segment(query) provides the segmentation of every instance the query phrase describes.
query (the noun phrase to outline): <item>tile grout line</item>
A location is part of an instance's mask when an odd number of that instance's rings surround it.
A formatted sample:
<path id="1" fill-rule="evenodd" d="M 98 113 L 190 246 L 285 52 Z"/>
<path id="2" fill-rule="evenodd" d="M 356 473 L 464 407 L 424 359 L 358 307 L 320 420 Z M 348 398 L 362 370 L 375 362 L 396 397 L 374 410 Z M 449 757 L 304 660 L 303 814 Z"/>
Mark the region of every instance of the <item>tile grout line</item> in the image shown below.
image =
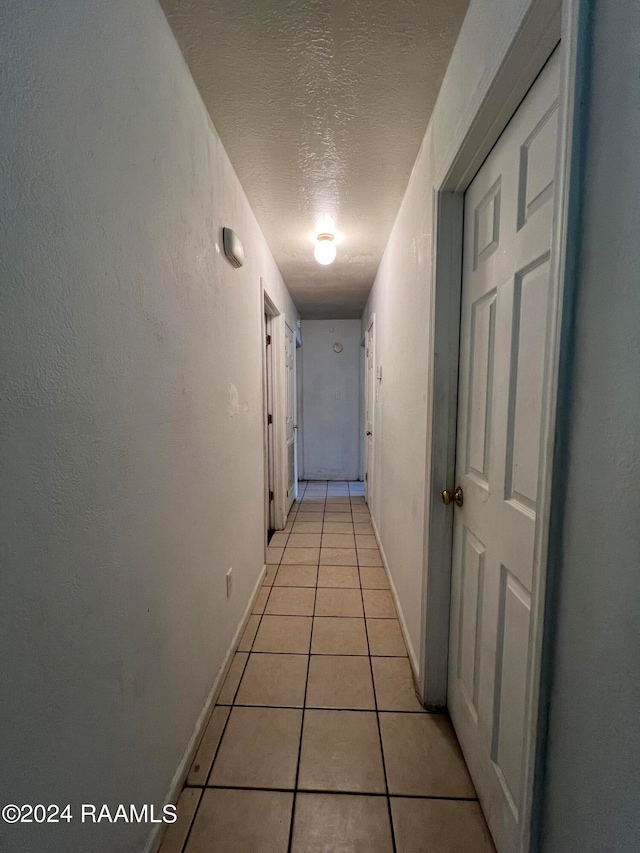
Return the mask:
<path id="1" fill-rule="evenodd" d="M 302 706 L 286 705 L 270 705 L 234 703 L 233 705 L 220 705 L 215 707 L 268 709 L 285 710 L 302 710 Z M 308 710 L 344 711 L 358 713 L 370 713 L 376 709 L 362 708 L 339 707 L 327 706 L 303 706 Z M 360 656 L 352 655 L 319 655 L 315 654 L 307 655 L 292 653 L 279 653 L 300 657 L 329 657 L 333 656 L 348 657 L 359 657 L 364 658 L 369 656 L 364 655 Z M 400 715 L 424 715 L 430 713 L 425 711 L 409 711 L 405 710 L 399 711 L 395 710 L 387 713 L 392 713 Z M 442 716 L 442 714 L 433 714 L 437 716 Z M 189 786 L 192 787 L 201 787 L 199 786 Z"/>
<path id="2" fill-rule="evenodd" d="M 180 849 L 180 853 L 184 853 L 187 847 L 196 819 L 204 797 L 205 790 L 204 786 L 201 790 L 196 807 L 194 810 L 189 826 L 182 845 Z M 186 790 L 188 786 L 184 785 L 182 791 Z"/>
<path id="3" fill-rule="evenodd" d="M 307 789 L 300 789 L 277 787 L 251 787 L 227 784 L 229 785 L 185 786 L 185 789 L 202 791 L 209 790 L 261 791 L 268 792 L 316 794 L 326 795 L 372 797 L 388 799 L 388 795 L 383 792 L 364 792 L 360 790 L 332 790 L 311 788 Z M 394 798 L 421 800 L 455 802 L 479 802 L 478 797 L 451 797 L 432 795 L 406 794 L 393 795 Z M 374 713 L 366 711 L 362 713 Z"/>
<path id="4" fill-rule="evenodd" d="M 227 729 L 236 698 L 240 689 L 249 660 L 253 652 L 253 648 L 265 614 L 271 593 L 273 589 L 273 583 L 267 588 L 269 589 L 262 613 L 256 614 L 248 614 L 251 615 L 255 615 L 259 616 L 258 625 L 251 641 L 251 645 L 247 653 L 247 658 L 242 669 L 242 673 L 238 681 L 238 685 L 234 693 L 231 705 L 227 706 L 220 705 L 217 707 L 228 707 L 229 711 L 216 746 L 211 763 L 211 767 L 209 768 L 202 791 L 198 800 L 198 804 L 195 809 L 182 847 L 182 853 L 184 853 L 192 831 L 204 796 L 204 791 L 209 787 L 213 788 L 214 787 L 207 784 L 211 778 L 218 754 Z M 282 558 L 286 549 L 286 545 L 282 550 L 282 554 L 278 563 L 278 567 L 276 570 L 276 575 L 274 578 L 274 582 L 282 563 Z M 287 542 L 289 541 L 290 531 L 287 535 Z M 236 649 L 234 656 L 238 654 L 238 650 Z M 183 784 L 183 790 L 188 786 Z M 309 667 L 307 663 L 307 677 Z M 269 544 L 267 541 L 267 548 L 269 548 Z M 216 708 L 217 703 L 212 707 Z M 289 520 L 288 515 L 287 517 L 287 523 Z M 293 522 L 291 526 L 293 530 Z M 313 629 L 313 622 L 311 628 Z M 298 513 L 296 512 L 296 518 Z M 314 600 L 314 606 L 315 604 L 315 598 Z M 305 490 L 306 492 L 306 485 Z"/>
<path id="5" fill-rule="evenodd" d="M 273 585 L 271 583 L 263 611 L 259 614 L 249 614 L 249 618 L 253 615 L 258 615 L 259 619 L 257 628 L 248 651 L 247 656 L 231 705 L 227 706 L 221 705 L 217 702 L 215 703 L 212 712 L 212 716 L 216 707 L 228 707 L 228 713 L 214 752 L 209 770 L 206 776 L 204 785 L 201 793 L 198 799 L 198 803 L 191 819 L 188 830 L 181 848 L 181 853 L 185 851 L 202 802 L 205 789 L 214 787 L 207 784 L 211 777 L 217 756 L 225 734 L 233 709 L 236 697 L 246 670 L 255 642 L 256 637 L 260 628 L 268 600 L 270 596 Z M 197 787 L 195 786 L 188 786 L 185 781 L 183 787 L 183 791 L 188 787 Z M 267 557 L 270 545 L 270 541 L 267 541 Z M 276 569 L 276 577 L 280 566 L 281 560 L 278 563 L 278 569 Z M 237 648 L 234 653 L 234 659 L 238 652 Z M 260 586 L 260 590 L 264 588 L 264 584 Z M 287 534 L 287 543 L 288 539 L 290 534 Z M 286 545 L 283 549 L 283 556 Z M 240 642 L 243 640 L 241 636 Z"/>
<path id="6" fill-rule="evenodd" d="M 299 770 L 300 759 L 304 718 L 304 705 L 306 701 L 306 694 L 310 656 L 310 652 L 313 628 L 313 622 L 312 620 L 309 644 L 309 653 L 307 656 L 307 669 L 305 683 L 305 694 L 303 702 L 296 772 L 295 786 L 297 787 L 297 781 Z M 286 545 L 282 552 L 274 578 L 274 580 L 271 586 L 256 632 L 252 641 L 250 653 L 251 655 L 263 619 L 265 614 L 269 599 L 279 572 L 281 567 L 286 548 Z M 292 842 L 293 832 L 293 824 L 295 815 L 296 795 L 294 788 L 292 799 L 288 847 L 288 851 L 290 851 Z M 292 521 L 291 533 L 299 512 L 299 508 L 298 508 Z M 313 610 L 315 610 L 315 598 L 316 594 L 314 591 L 314 603 Z M 302 496 L 306 493 L 306 485 Z M 287 515 L 287 523 L 289 519 Z M 234 694 L 234 702 L 236 697 Z"/>
<path id="7" fill-rule="evenodd" d="M 266 608 L 273 586 L 271 586 L 268 593 L 262 613 L 249 615 L 259 615 L 259 620 L 258 625 L 247 654 L 247 658 L 244 666 L 230 706 L 214 705 L 214 711 L 216 706 L 223 707 L 229 707 L 229 712 L 226 719 L 216 747 L 210 768 L 206 778 L 205 784 L 206 788 L 211 775 L 225 734 L 230 720 L 236 697 L 238 692 L 254 647 L 256 638 L 260 629 L 261 624 L 264 617 Z M 281 563 L 279 561 L 276 576 Z M 236 650 L 234 656 L 239 652 Z"/>
<path id="8" fill-rule="evenodd" d="M 314 624 L 312 615 L 311 629 L 310 633 L 307 660 L 307 666 L 301 720 L 299 741 L 293 797 L 288 844 L 287 851 L 291 853 L 293 838 L 294 825 L 299 778 L 301 757 L 302 743 L 304 729 L 306 702 L 308 686 L 311 652 L 313 637 L 313 630 Z M 315 608 L 317 593 L 317 584 L 314 591 L 314 597 L 313 612 L 315 612 Z M 319 571 L 319 565 L 318 570 L 316 577 Z"/>
<path id="9" fill-rule="evenodd" d="M 345 590 L 350 589 L 358 592 L 359 587 L 350 588 L 346 587 L 287 587 L 280 586 L 276 589 L 289 589 L 293 588 L 304 589 L 320 589 Z M 317 614 L 310 614 L 281 613 L 277 614 L 270 613 L 268 614 L 250 614 L 261 616 L 263 615 L 272 616 L 295 617 L 300 618 L 311 618 Z M 378 616 L 367 618 L 383 621 L 398 621 L 396 616 Z M 319 618 L 351 619 L 356 618 L 361 618 L 363 617 L 345 616 L 341 615 L 325 616 L 318 614 Z M 364 591 L 387 591 L 389 590 L 373 588 L 375 589 L 364 588 Z M 338 567 L 336 568 L 356 568 L 358 567 Z M 373 655 L 377 657 L 380 655 Z M 402 655 L 404 658 L 406 655 Z"/>
<path id="10" fill-rule="evenodd" d="M 328 652 L 317 652 L 312 653 L 317 656 L 334 657 L 367 657 L 368 654 Z M 254 650 L 249 654 L 258 655 L 270 654 L 275 655 L 296 655 L 301 656 L 305 654 L 301 652 L 288 652 L 262 651 Z M 408 655 L 376 654 L 371 656 L 378 658 L 403 659 Z M 362 617 L 338 617 L 307 616 L 295 618 L 315 619 L 334 618 L 359 619 Z M 413 713 L 415 712 L 399 711 L 397 713 Z M 392 620 L 383 620 L 387 622 Z M 376 621 L 372 619 L 368 621 Z M 222 703 L 215 703 L 218 705 Z M 438 712 L 442 716 L 441 712 Z"/>
<path id="11" fill-rule="evenodd" d="M 391 838 L 393 853 L 397 853 L 394 827 L 389 788 L 381 729 L 376 686 L 374 676 L 372 659 L 369 640 L 363 591 L 361 586 L 361 595 L 365 628 L 365 633 L 367 641 L 368 655 L 374 699 L 376 720 L 379 738 L 379 742 L 384 779 Z M 361 583 L 360 572 L 360 565 L 358 560 L 358 573 Z"/>
<path id="12" fill-rule="evenodd" d="M 210 787 L 215 787 L 207 784 L 209 781 L 224 737 L 231 717 L 236 697 L 243 679 L 250 657 L 252 653 L 254 644 L 264 616 L 264 612 L 273 587 L 273 584 L 269 589 L 264 608 L 261 614 L 249 614 L 252 615 L 259 615 L 259 620 L 257 628 L 248 651 L 246 660 L 233 697 L 233 700 L 230 706 L 226 706 L 220 705 L 216 702 L 212 711 L 212 715 L 216 707 L 229 707 L 228 713 L 214 752 L 209 770 L 206 776 L 204 785 L 195 810 L 194 811 L 181 851 L 183 853 L 186 849 L 188 842 L 190 836 L 203 800 L 205 790 Z M 278 570 L 276 570 L 276 576 L 281 563 L 281 560 L 278 564 Z M 183 790 L 188 787 L 185 782 L 183 786 Z M 238 654 L 238 649 L 235 650 L 234 657 Z M 270 546 L 267 542 L 267 548 Z"/>

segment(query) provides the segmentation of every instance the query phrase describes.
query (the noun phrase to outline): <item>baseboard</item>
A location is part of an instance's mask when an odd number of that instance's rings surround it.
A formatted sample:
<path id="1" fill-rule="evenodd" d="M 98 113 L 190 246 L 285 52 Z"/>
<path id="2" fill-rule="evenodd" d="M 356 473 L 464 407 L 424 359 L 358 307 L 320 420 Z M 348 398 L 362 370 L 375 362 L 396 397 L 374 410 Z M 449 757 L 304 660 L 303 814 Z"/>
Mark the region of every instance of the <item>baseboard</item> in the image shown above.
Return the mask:
<path id="1" fill-rule="evenodd" d="M 406 623 L 397 592 L 380 537 L 376 522 L 372 515 L 371 522 L 382 559 L 391 592 L 398 615 L 400 625 L 404 640 L 408 651 L 409 659 L 413 672 L 416 683 L 419 684 L 419 666 L 417 657 L 407 629 Z"/>
<path id="2" fill-rule="evenodd" d="M 195 725 L 193 733 L 171 783 L 166 799 L 164 804 L 176 804 L 181 793 L 195 754 L 202 738 L 219 694 L 238 646 L 242 637 L 253 608 L 254 603 L 262 585 L 266 571 L 266 564 L 261 571 L 247 606 L 230 645 L 202 710 Z M 151 835 L 144 849 L 144 853 L 157 853 L 160 846 L 166 825 L 161 823 L 154 825 Z"/>

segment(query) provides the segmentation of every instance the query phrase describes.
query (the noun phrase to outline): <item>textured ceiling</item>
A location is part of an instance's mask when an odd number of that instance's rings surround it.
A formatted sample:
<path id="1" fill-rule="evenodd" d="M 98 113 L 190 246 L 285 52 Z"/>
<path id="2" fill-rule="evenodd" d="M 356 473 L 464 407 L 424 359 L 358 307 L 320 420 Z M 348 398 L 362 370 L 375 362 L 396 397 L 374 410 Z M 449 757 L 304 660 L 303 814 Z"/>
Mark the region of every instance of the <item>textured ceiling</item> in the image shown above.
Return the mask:
<path id="1" fill-rule="evenodd" d="M 469 0 L 160 0 L 218 132 L 303 318 L 360 317 L 434 104 L 446 66 Z M 323 268 L 312 258 L 316 223 L 325 216 L 333 217 L 339 236 L 336 262 Z"/>

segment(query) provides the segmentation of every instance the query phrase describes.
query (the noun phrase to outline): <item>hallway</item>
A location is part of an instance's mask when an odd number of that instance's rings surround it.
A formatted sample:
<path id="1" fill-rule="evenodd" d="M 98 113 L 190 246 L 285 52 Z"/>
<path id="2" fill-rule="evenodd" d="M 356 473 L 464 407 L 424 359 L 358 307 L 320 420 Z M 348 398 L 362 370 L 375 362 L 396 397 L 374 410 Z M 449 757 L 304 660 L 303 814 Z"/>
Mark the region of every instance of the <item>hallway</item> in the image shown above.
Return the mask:
<path id="1" fill-rule="evenodd" d="M 425 713 L 416 697 L 407 653 L 360 483 L 312 483 L 300 483 L 300 497 L 291 510 L 285 530 L 273 536 L 264 582 L 191 768 L 178 807 L 179 821 L 166 832 L 161 853 L 196 853 L 250 851 L 306 853 L 346 849 L 368 853 L 490 853 L 494 850 L 450 722 L 443 716 Z"/>
<path id="2" fill-rule="evenodd" d="M 640 4 L 621 0 L 188 0 L 0 1 L 2 63 L 0 205 L 0 420 L 1 730 L 4 790 L 0 803 L 0 852 L 22 853 L 639 853 L 640 780 L 640 513 L 640 164 Z"/>

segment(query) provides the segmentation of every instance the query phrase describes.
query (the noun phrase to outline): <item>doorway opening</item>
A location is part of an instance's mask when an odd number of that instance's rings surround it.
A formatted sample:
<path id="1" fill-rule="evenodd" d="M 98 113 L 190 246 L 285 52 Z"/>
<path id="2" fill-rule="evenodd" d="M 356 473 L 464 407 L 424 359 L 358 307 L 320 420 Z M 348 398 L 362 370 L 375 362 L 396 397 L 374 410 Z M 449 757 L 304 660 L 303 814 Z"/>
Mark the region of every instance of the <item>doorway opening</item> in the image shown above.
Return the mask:
<path id="1" fill-rule="evenodd" d="M 360 481 L 361 472 L 362 410 L 362 322 L 354 319 L 303 320 L 304 356 L 302 363 L 302 394 L 304 417 L 304 450 L 301 460 L 302 465 L 301 478 L 306 481 L 339 483 Z"/>
<path id="2" fill-rule="evenodd" d="M 367 505 L 371 508 L 373 497 L 373 472 L 374 450 L 374 433 L 376 390 L 375 359 L 375 315 L 372 315 L 365 337 L 365 475 L 365 498 Z"/>
<path id="3" fill-rule="evenodd" d="M 295 367 L 296 335 L 283 314 L 269 295 L 262 280 L 263 312 L 262 335 L 264 462 L 265 548 L 275 532 L 285 527 L 287 515 L 296 496 L 297 487 L 296 476 L 296 371 Z"/>
<path id="4" fill-rule="evenodd" d="M 266 545 L 268 545 L 276 530 L 275 509 L 275 483 L 274 460 L 275 455 L 274 440 L 273 415 L 274 408 L 273 401 L 273 389 L 274 383 L 272 349 L 272 315 L 265 310 L 264 317 L 263 347 L 264 357 L 263 362 L 264 412 L 263 416 L 265 441 L 265 515 Z"/>
<path id="5" fill-rule="evenodd" d="M 285 379 L 285 412 L 286 470 L 286 489 L 285 512 L 287 516 L 297 495 L 296 471 L 296 438 L 298 427 L 296 420 L 296 343 L 294 331 L 285 320 L 285 350 L 284 357 Z"/>

